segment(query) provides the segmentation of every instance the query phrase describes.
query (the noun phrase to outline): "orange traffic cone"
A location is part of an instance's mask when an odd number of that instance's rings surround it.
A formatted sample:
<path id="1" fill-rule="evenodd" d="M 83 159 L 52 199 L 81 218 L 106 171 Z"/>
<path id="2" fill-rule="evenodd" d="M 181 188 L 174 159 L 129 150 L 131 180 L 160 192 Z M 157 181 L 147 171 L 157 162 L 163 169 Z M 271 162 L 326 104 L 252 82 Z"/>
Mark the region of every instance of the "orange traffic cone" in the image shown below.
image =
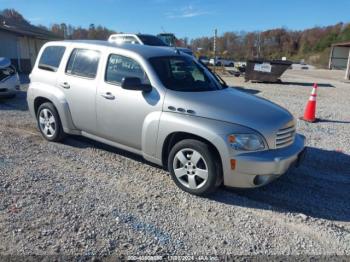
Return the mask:
<path id="1" fill-rule="evenodd" d="M 315 122 L 316 120 L 316 115 L 315 117 L 316 111 L 316 106 L 317 88 L 318 88 L 317 83 L 315 83 L 312 90 L 310 97 L 305 109 L 304 115 L 301 119 L 308 122 Z"/>

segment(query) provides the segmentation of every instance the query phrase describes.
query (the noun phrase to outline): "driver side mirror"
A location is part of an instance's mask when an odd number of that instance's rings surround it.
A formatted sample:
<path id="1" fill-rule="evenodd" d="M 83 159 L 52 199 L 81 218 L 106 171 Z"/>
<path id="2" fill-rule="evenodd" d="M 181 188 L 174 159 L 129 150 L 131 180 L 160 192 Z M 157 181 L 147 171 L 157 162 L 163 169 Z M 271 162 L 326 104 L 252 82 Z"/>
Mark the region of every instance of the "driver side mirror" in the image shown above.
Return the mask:
<path id="1" fill-rule="evenodd" d="M 123 89 L 132 90 L 136 90 L 145 92 L 149 92 L 152 90 L 152 86 L 147 84 L 142 84 L 141 79 L 136 77 L 125 77 L 122 79 L 121 86 Z"/>

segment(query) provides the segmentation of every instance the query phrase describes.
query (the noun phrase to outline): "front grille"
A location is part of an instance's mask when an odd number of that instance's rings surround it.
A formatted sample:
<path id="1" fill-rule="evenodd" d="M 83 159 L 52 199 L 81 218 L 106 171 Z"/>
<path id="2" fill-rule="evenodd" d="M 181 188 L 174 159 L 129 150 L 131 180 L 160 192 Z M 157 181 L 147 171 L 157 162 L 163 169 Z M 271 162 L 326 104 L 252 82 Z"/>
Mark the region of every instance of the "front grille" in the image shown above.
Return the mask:
<path id="1" fill-rule="evenodd" d="M 283 127 L 284 128 L 279 129 L 276 135 L 276 148 L 282 148 L 287 146 L 293 143 L 294 141 L 296 129 L 295 131 L 295 124 L 292 122 Z"/>

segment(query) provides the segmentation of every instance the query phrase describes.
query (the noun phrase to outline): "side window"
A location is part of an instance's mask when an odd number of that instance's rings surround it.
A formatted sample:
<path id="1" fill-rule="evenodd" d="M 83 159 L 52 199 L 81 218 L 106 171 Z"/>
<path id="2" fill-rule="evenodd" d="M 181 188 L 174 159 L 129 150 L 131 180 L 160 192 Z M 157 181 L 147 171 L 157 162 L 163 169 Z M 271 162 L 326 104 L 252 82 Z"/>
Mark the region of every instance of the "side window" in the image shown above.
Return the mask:
<path id="1" fill-rule="evenodd" d="M 44 49 L 39 61 L 38 68 L 45 70 L 52 71 L 56 72 L 60 64 L 62 58 L 64 54 L 66 48 L 63 46 L 49 46 Z"/>
<path id="2" fill-rule="evenodd" d="M 146 74 L 142 68 L 139 64 L 139 63 L 132 59 L 123 56 L 111 54 L 108 59 L 105 77 L 105 81 L 114 84 L 120 84 L 123 78 L 126 77 L 135 77 L 140 78 L 142 83 L 146 84 L 150 83 Z"/>
<path id="3" fill-rule="evenodd" d="M 69 59 L 66 69 L 66 73 L 70 75 L 72 75 L 94 79 L 96 76 L 99 60 L 100 56 L 100 52 L 94 50 L 84 49 L 74 49 Z"/>

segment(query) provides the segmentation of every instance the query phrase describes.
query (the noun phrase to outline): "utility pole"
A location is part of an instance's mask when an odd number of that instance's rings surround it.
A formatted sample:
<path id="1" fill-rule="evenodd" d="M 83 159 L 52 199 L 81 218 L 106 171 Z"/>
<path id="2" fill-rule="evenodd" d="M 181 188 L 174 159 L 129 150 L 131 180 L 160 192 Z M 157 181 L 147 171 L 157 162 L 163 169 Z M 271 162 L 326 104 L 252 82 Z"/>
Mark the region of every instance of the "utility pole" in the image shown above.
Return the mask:
<path id="1" fill-rule="evenodd" d="M 257 58 L 259 59 L 261 55 L 261 33 L 259 30 L 258 34 L 257 45 Z"/>
<path id="2" fill-rule="evenodd" d="M 216 49 L 217 43 L 216 45 L 217 39 L 217 29 L 215 29 L 214 32 L 214 41 L 213 45 L 214 57 L 214 73 L 216 70 L 216 51 L 217 47 Z"/>

